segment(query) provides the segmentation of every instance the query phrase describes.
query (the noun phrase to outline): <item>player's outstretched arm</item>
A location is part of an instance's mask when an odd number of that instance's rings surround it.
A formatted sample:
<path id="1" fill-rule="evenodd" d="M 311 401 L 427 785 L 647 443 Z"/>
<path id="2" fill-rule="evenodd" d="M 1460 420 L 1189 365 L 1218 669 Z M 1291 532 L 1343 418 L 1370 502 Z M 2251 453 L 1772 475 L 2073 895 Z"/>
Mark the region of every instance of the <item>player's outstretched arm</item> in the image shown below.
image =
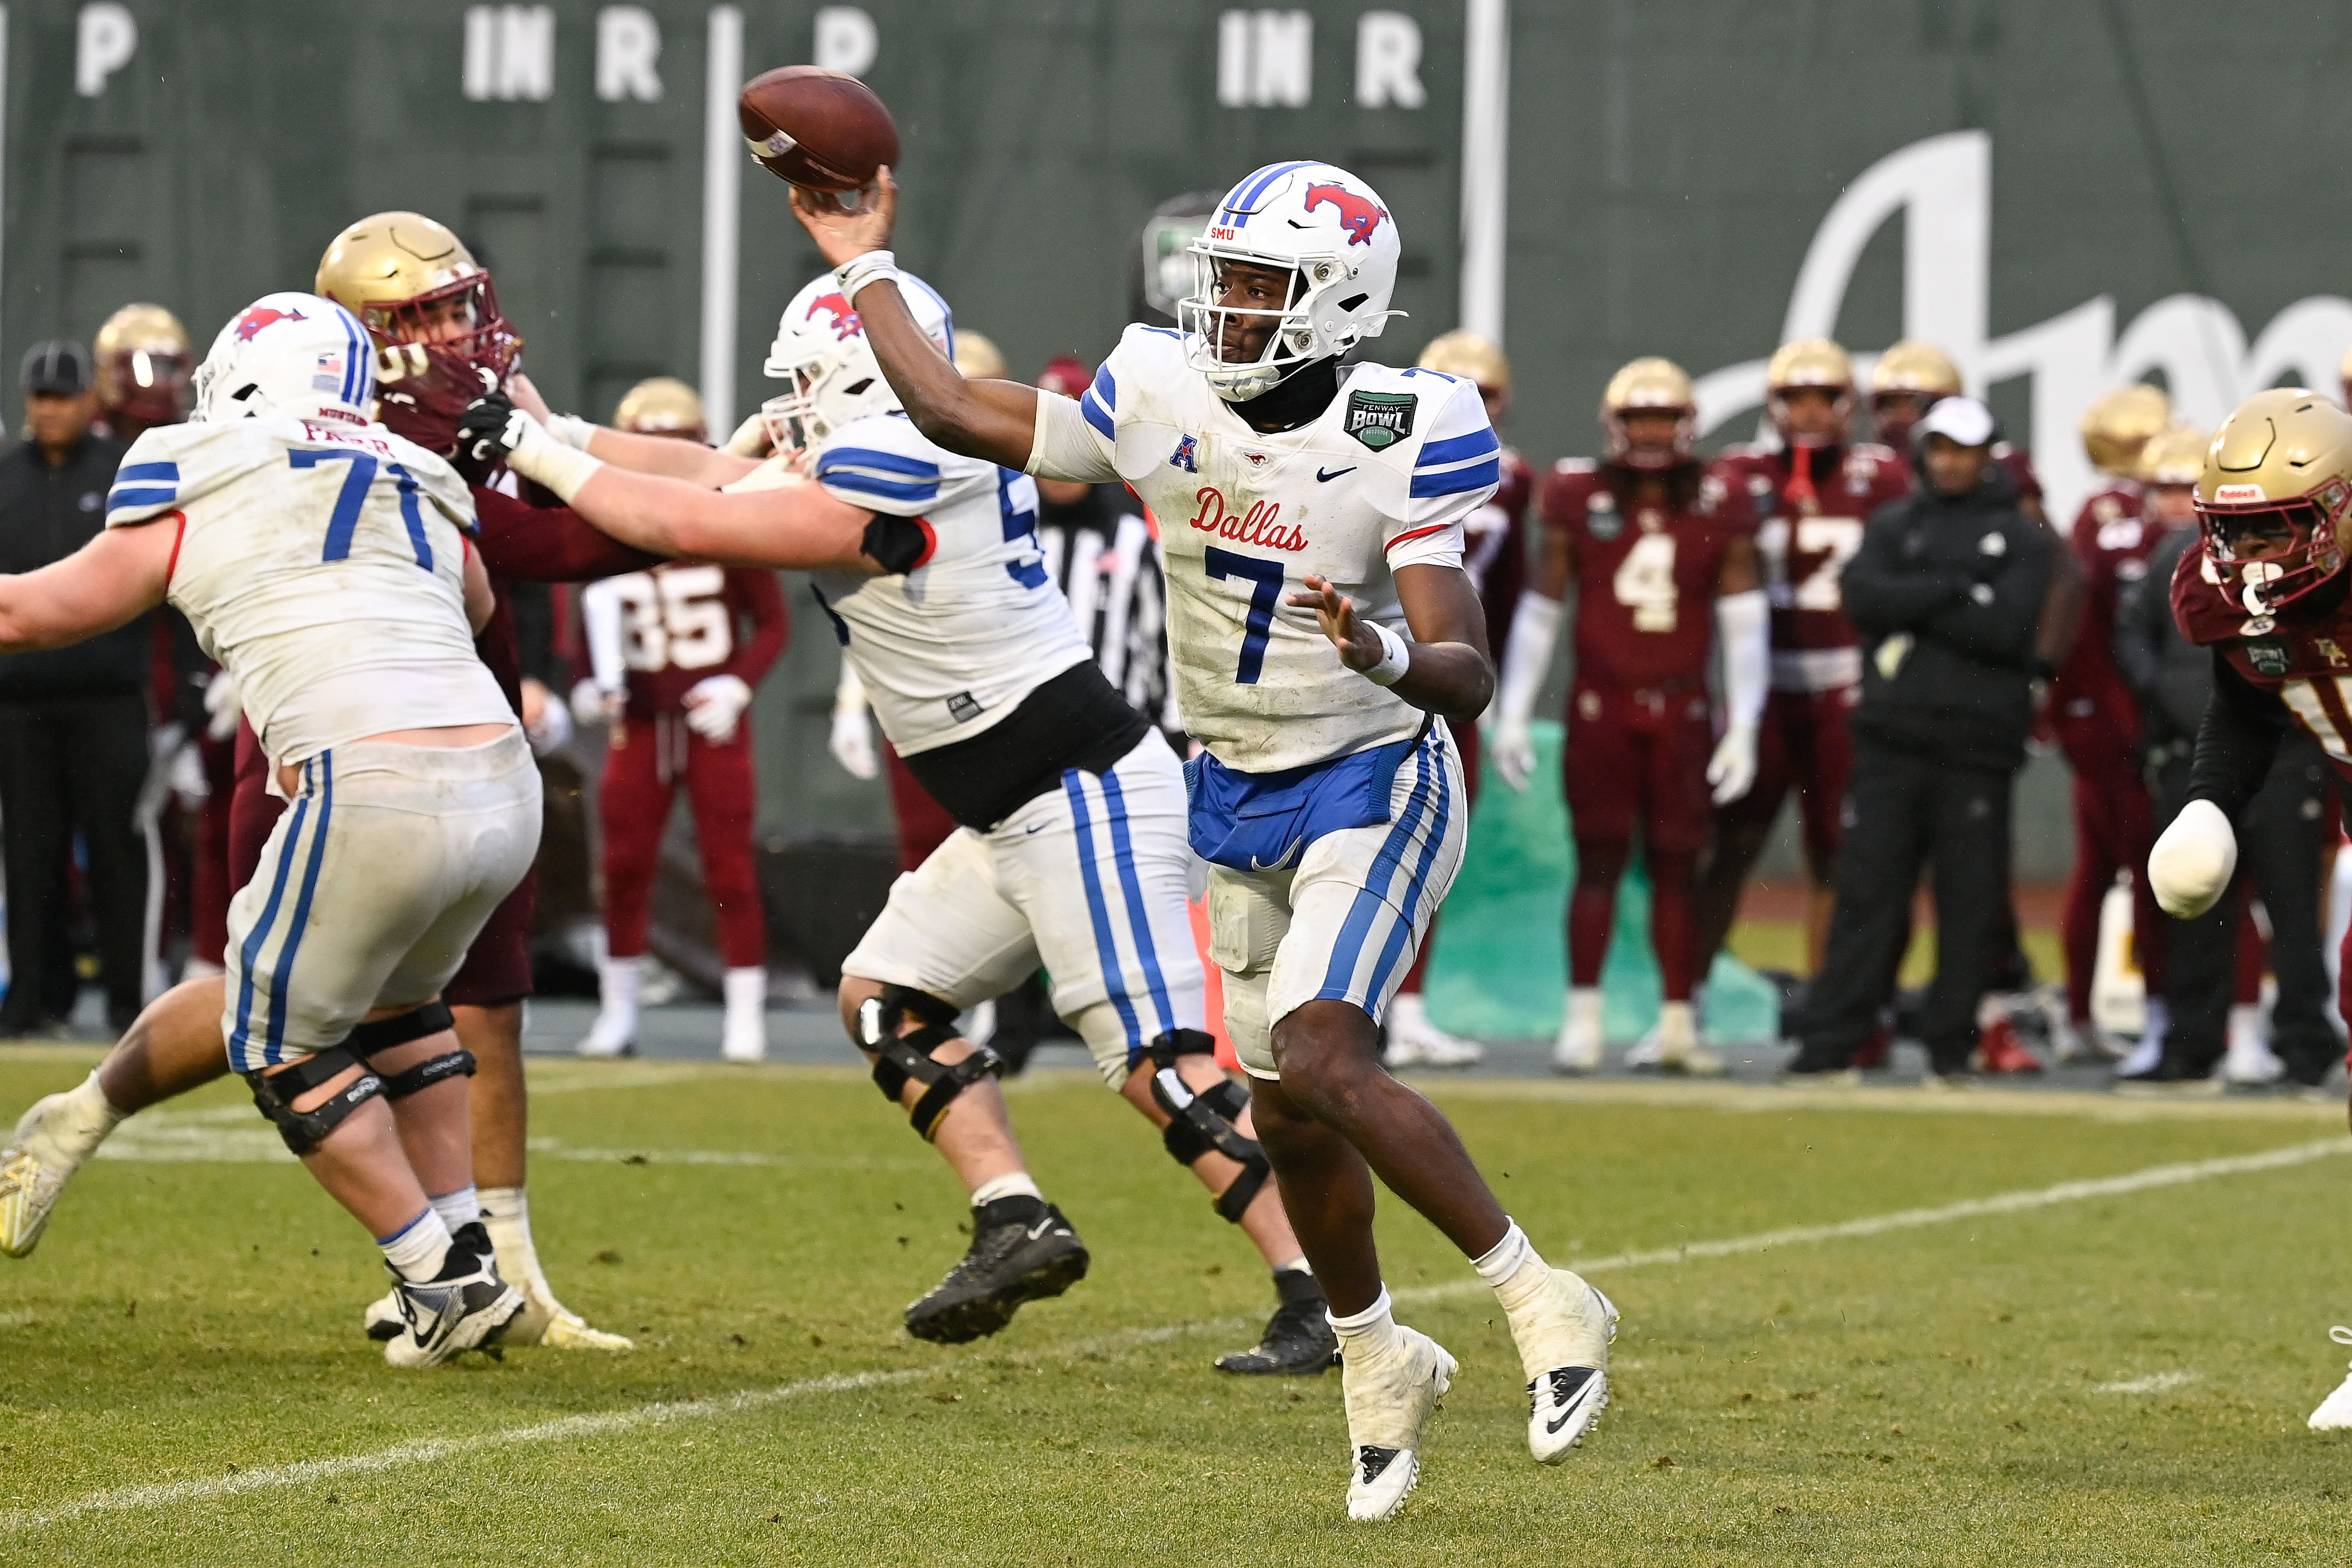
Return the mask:
<path id="1" fill-rule="evenodd" d="M 1039 391 L 1010 381 L 967 380 L 919 327 L 899 293 L 887 251 L 895 221 L 896 184 L 886 166 L 851 210 L 841 209 L 832 197 L 793 187 L 791 199 L 794 214 L 812 236 L 827 264 L 836 268 L 861 258 L 876 258 L 879 264 L 855 270 L 845 281 L 845 292 L 858 313 L 864 333 L 909 418 L 925 437 L 944 448 L 1018 470 L 1026 468 L 1034 444 Z"/>
<path id="2" fill-rule="evenodd" d="M 175 519 L 168 514 L 150 524 L 108 528 L 70 556 L 28 574 L 0 575 L 0 654 L 64 647 L 120 626 L 163 603 L 181 530 Z"/>
<path id="3" fill-rule="evenodd" d="M 1486 641 L 1484 610 L 1466 574 L 1459 567 L 1423 563 L 1398 567 L 1393 577 L 1413 641 L 1406 642 L 1356 613 L 1354 604 L 1325 578 L 1309 574 L 1305 590 L 1286 595 L 1286 604 L 1313 610 L 1343 664 L 1416 706 L 1462 722 L 1475 721 L 1491 701 L 1496 678 Z"/>

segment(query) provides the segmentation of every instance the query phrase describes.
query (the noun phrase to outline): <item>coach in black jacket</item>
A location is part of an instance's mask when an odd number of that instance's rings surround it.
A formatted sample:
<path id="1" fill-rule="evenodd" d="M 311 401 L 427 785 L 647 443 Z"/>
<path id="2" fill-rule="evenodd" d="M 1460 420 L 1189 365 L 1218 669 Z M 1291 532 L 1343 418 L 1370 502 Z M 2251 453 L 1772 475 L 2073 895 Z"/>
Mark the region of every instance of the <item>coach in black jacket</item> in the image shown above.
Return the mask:
<path id="1" fill-rule="evenodd" d="M 1923 485 L 1874 514 L 1840 583 L 1845 612 L 1864 638 L 1864 688 L 1852 724 L 1855 748 L 1826 955 L 1803 1007 L 1791 1077 L 1845 1072 L 1877 1026 L 1909 933 L 1908 908 L 1924 864 L 1933 865 L 1938 965 L 1920 1017 L 1932 1072 L 1943 1079 L 1967 1074 L 1977 1037 L 1976 1013 L 1995 958 L 2010 871 L 2009 794 L 2031 728 L 2037 627 L 2053 566 L 2051 537 L 2019 509 L 2014 488 L 1990 457 L 1996 422 L 1981 402 L 1955 396 L 1937 403 L 1912 434 Z"/>

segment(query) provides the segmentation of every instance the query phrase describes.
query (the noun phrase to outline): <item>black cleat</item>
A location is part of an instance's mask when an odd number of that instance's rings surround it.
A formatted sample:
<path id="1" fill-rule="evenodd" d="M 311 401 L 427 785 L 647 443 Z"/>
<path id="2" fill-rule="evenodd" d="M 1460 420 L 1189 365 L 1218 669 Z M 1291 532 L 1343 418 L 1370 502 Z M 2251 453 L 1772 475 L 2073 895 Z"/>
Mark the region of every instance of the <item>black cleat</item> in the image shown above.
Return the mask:
<path id="1" fill-rule="evenodd" d="M 1216 1369 L 1232 1373 L 1255 1375 L 1318 1375 L 1339 1362 L 1337 1338 L 1328 1322 L 1328 1300 L 1312 1274 L 1299 1270 L 1284 1270 L 1273 1275 L 1280 1303 L 1263 1331 L 1260 1342 L 1253 1349 L 1228 1353 L 1215 1361 Z"/>
<path id="2" fill-rule="evenodd" d="M 974 1211 L 974 1235 L 970 1249 L 937 1288 L 905 1310 L 905 1326 L 911 1336 L 937 1343 L 962 1343 L 999 1331 L 1024 1302 L 1058 1296 L 1086 1276 L 1090 1259 L 1087 1248 L 1057 1208 L 1034 1197 L 1019 1195 L 995 1200 Z"/>

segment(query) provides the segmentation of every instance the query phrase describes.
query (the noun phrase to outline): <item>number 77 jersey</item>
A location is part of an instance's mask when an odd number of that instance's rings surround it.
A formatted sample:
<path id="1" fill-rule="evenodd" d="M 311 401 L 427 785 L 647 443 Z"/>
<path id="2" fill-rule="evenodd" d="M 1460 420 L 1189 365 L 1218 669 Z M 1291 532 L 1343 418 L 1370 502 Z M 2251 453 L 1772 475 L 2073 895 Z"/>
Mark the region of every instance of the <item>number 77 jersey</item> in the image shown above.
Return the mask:
<path id="1" fill-rule="evenodd" d="M 1474 384 L 1439 373 L 1359 364 L 1342 369 L 1339 391 L 1321 415 L 1297 430 L 1256 433 L 1186 363 L 1182 336 L 1163 329 L 1131 325 L 1079 405 L 1100 447 L 1101 477 L 1124 479 L 1149 508 L 1160 531 L 1169 587 L 1169 636 L 1182 724 L 1225 766 L 1257 774 L 1324 763 L 1419 734 L 1424 712 L 1342 665 L 1313 613 L 1283 604 L 1310 573 L 1327 578 L 1367 616 L 1401 633 L 1407 630 L 1392 574 L 1408 564 L 1462 565 L 1465 523 L 1498 484 L 1501 448 Z"/>
<path id="2" fill-rule="evenodd" d="M 1825 692 L 1854 686 L 1862 679 L 1859 637 L 1843 611 L 1838 575 L 1859 548 L 1866 521 L 1878 508 L 1906 495 L 1913 482 L 1909 467 L 1899 455 L 1885 446 L 1866 442 L 1848 447 L 1798 449 L 1734 447 L 1722 454 L 1711 471 L 1729 490 L 1745 493 L 1759 521 L 1757 539 L 1771 608 L 1771 689 L 1787 692 Z"/>

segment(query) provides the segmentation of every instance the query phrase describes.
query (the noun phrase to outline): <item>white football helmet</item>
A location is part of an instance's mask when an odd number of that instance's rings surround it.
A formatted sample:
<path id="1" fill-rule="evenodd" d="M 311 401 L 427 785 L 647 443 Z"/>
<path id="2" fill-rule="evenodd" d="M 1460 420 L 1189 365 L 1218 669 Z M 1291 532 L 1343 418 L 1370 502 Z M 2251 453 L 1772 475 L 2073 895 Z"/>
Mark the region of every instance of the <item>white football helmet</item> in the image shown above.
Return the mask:
<path id="1" fill-rule="evenodd" d="M 375 396 L 374 350 L 364 326 L 340 304 L 312 294 L 287 290 L 266 295 L 236 314 L 220 331 L 194 378 L 194 420 L 224 422 L 267 414 L 371 424 Z"/>
<path id="2" fill-rule="evenodd" d="M 829 270 L 803 288 L 783 311 L 763 370 L 768 376 L 790 382 L 790 389 L 762 404 L 761 414 L 773 446 L 779 453 L 820 449 L 836 430 L 866 415 L 901 406 L 864 335 L 860 317 L 839 290 L 835 274 Z M 900 291 L 917 323 L 948 358 L 954 357 L 952 315 L 945 300 L 922 279 L 901 270 Z"/>
<path id="3" fill-rule="evenodd" d="M 1227 401 L 1245 401 L 1264 394 L 1301 365 L 1343 353 L 1382 331 L 1387 318 L 1404 313 L 1389 310 L 1401 251 L 1395 222 L 1368 184 L 1327 163 L 1302 161 L 1271 164 L 1245 177 L 1225 195 L 1201 237 L 1189 247 L 1194 260 L 1194 293 L 1178 303 L 1178 327 L 1187 334 L 1187 359 Z M 1286 271 L 1291 275 L 1286 307 L 1279 310 L 1230 308 L 1218 304 L 1221 271 L 1231 262 Z M 1257 357 L 1246 363 L 1220 358 L 1217 344 L 1231 318 L 1272 318 L 1272 330 Z"/>

